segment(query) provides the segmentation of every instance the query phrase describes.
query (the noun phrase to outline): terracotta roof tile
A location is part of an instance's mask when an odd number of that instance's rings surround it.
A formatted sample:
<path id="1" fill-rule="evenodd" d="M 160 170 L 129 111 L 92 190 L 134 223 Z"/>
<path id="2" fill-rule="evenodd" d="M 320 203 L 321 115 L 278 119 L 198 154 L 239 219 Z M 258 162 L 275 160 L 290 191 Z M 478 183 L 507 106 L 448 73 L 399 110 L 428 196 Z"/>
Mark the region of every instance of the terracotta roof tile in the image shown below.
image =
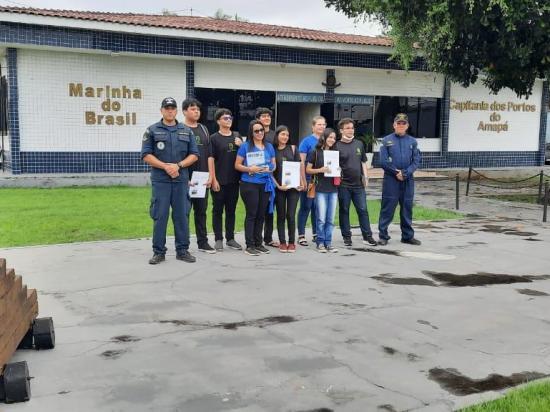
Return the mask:
<path id="1" fill-rule="evenodd" d="M 61 10 L 0 6 L 0 12 L 15 13 L 31 15 L 67 18 L 93 21 L 155 27 L 225 33 L 305 40 L 314 41 L 391 47 L 392 43 L 390 39 L 383 37 L 374 37 L 346 34 L 284 26 L 216 19 L 211 17 L 180 16 L 122 13 L 114 13 L 87 11 Z"/>

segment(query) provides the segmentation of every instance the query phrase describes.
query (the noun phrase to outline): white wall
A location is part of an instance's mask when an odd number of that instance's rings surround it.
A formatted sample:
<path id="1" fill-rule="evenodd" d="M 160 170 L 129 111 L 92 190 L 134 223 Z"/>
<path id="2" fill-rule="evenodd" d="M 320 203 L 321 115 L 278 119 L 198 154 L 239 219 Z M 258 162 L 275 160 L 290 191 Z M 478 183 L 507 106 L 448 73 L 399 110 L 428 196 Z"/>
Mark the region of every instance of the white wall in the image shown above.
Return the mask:
<path id="1" fill-rule="evenodd" d="M 542 94 L 542 81 L 536 81 L 532 95 L 527 99 L 521 99 L 508 88 L 495 95 L 491 94 L 480 82 L 467 88 L 455 84 L 451 84 L 451 106 L 449 122 L 449 151 L 539 151 L 539 139 L 541 100 Z M 472 103 L 479 103 L 483 102 L 487 105 L 483 109 L 467 110 L 460 111 L 456 106 L 460 104 L 467 104 L 468 100 Z M 481 121 L 485 124 L 496 125 L 501 128 L 506 124 L 507 130 L 496 131 L 486 130 L 479 130 Z M 524 104 L 535 107 L 535 111 L 514 110 L 510 105 Z M 494 106 L 495 102 L 505 107 L 503 108 Z M 497 115 L 491 120 L 492 113 Z"/>
<path id="2" fill-rule="evenodd" d="M 433 73 L 390 70 L 347 68 L 337 68 L 335 71 L 337 82 L 342 84 L 334 90 L 336 94 L 369 95 L 392 96 L 431 97 L 439 98 L 443 96 L 444 84 L 444 76 Z"/>
<path id="3" fill-rule="evenodd" d="M 20 123 L 21 151 L 140 151 L 142 136 L 146 127 L 160 119 L 159 107 L 162 99 L 167 96 L 175 97 L 179 104 L 186 95 L 185 61 L 167 60 L 33 50 L 18 50 L 19 111 Z M 111 99 L 122 104 L 119 112 L 106 112 L 100 108 L 106 97 L 69 97 L 69 83 L 82 83 L 84 87 L 125 87 L 141 90 L 142 99 L 125 98 Z M 111 114 L 119 116 L 135 112 L 136 124 L 124 125 L 94 125 L 86 124 L 85 111 L 91 111 L 102 115 Z"/>
<path id="4" fill-rule="evenodd" d="M 217 61 L 195 61 L 195 87 L 255 90 L 324 93 L 326 89 L 322 84 L 326 79 L 326 72 L 324 68 L 312 66 L 308 68 L 297 66 L 284 65 L 245 64 Z"/>
<path id="5" fill-rule="evenodd" d="M 299 116 L 300 120 L 300 137 L 299 135 L 300 142 L 303 137 L 308 136 L 312 134 L 312 124 L 311 124 L 313 117 L 320 115 L 320 104 L 301 104 L 299 107 L 300 112 Z"/>

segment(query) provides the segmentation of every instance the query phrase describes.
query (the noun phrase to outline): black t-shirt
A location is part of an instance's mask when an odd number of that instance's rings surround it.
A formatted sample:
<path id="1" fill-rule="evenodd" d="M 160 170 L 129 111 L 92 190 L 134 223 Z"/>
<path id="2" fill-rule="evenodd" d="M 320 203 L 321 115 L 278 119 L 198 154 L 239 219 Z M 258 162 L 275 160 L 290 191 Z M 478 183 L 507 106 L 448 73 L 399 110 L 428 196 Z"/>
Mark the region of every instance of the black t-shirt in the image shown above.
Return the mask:
<path id="1" fill-rule="evenodd" d="M 239 147 L 234 143 L 235 137 L 240 137 L 237 132 L 232 132 L 232 136 L 227 136 L 221 135 L 218 131 L 210 136 L 210 145 L 209 156 L 214 158 L 216 174 L 216 178 L 220 185 L 230 184 L 239 182 L 241 173 L 236 170 L 234 166 L 237 153 Z"/>
<path id="2" fill-rule="evenodd" d="M 268 130 L 270 131 L 265 134 L 264 143 L 267 142 L 271 144 L 273 144 L 274 139 L 275 135 L 275 131 L 273 130 Z"/>
<path id="3" fill-rule="evenodd" d="M 300 156 L 297 148 L 294 148 L 294 153 L 291 145 L 286 145 L 284 149 L 280 150 L 277 148 L 275 148 L 276 156 L 276 169 L 274 173 L 274 176 L 278 184 L 281 185 L 282 177 L 282 165 L 283 161 L 291 161 L 300 162 Z"/>
<path id="4" fill-rule="evenodd" d="M 335 146 L 335 150 L 339 150 L 339 157 L 340 167 L 342 171 L 342 176 L 341 185 L 345 187 L 355 187 L 353 188 L 363 187 L 363 183 L 362 179 L 363 173 L 362 163 L 367 161 L 367 159 L 363 143 L 356 139 L 354 139 L 349 143 L 345 143 L 341 141 L 338 141 Z"/>
<path id="5" fill-rule="evenodd" d="M 199 151 L 200 156 L 198 161 L 191 165 L 190 170 L 193 171 L 208 172 L 209 143 L 210 139 L 207 127 L 199 123 L 197 127 L 190 127 L 194 134 L 197 147 Z"/>
<path id="6" fill-rule="evenodd" d="M 316 191 L 324 193 L 336 192 L 338 191 L 338 187 L 334 185 L 334 177 L 325 177 L 324 173 L 312 175 L 316 182 Z M 307 159 L 307 163 L 311 163 L 314 169 L 318 169 L 323 167 L 324 163 L 323 150 L 319 149 L 313 149 L 309 154 Z"/>

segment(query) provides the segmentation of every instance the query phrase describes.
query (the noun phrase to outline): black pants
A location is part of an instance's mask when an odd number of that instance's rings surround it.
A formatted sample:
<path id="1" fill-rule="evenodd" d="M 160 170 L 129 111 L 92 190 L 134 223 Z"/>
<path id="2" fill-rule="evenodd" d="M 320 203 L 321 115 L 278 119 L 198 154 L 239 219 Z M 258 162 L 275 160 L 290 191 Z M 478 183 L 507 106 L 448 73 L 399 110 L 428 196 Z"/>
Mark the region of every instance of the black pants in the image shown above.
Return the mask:
<path id="1" fill-rule="evenodd" d="M 299 192 L 293 189 L 291 189 L 286 191 L 276 190 L 277 227 L 279 240 L 282 243 L 286 243 L 285 232 L 285 221 L 287 222 L 288 228 L 288 243 L 295 243 L 296 219 L 296 212 L 298 201 L 300 196 Z"/>
<path id="2" fill-rule="evenodd" d="M 262 232 L 264 220 L 270 197 L 270 193 L 265 191 L 265 185 L 245 182 L 241 182 L 240 189 L 242 198 L 246 209 L 245 224 L 245 232 L 246 246 L 254 248 L 262 245 Z"/>
<path id="3" fill-rule="evenodd" d="M 264 243 L 268 244 L 272 242 L 273 240 L 274 213 L 269 213 L 266 211 L 264 222 Z"/>
<path id="4" fill-rule="evenodd" d="M 233 183 L 235 184 L 220 185 L 220 192 L 211 191 L 213 200 L 212 223 L 216 241 L 223 240 L 222 223 L 222 217 L 225 208 L 225 232 L 226 240 L 230 240 L 234 239 L 235 221 L 235 212 L 238 200 L 239 190 L 239 183 Z"/>
<path id="5" fill-rule="evenodd" d="M 194 214 L 194 219 L 195 229 L 198 247 L 202 247 L 208 243 L 207 234 L 207 218 L 206 214 L 208 206 L 208 189 L 204 198 L 191 198 L 191 201 Z"/>

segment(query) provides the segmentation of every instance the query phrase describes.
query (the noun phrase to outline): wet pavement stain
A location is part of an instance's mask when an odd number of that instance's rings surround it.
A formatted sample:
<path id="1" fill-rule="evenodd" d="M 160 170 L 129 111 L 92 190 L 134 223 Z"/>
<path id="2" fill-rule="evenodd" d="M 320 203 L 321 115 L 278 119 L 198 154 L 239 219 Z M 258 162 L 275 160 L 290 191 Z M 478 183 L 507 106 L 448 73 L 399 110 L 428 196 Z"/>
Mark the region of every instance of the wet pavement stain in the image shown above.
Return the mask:
<path id="1" fill-rule="evenodd" d="M 393 355 L 397 353 L 398 351 L 392 347 L 384 346 L 382 348 L 385 353 L 391 355 Z"/>
<path id="2" fill-rule="evenodd" d="M 426 271 L 425 269 L 422 273 L 441 283 L 441 286 L 458 287 L 484 286 L 488 285 L 501 284 L 524 283 L 530 283 L 536 280 L 544 280 L 550 278 L 548 275 L 535 276 L 529 275 L 518 275 L 500 274 L 484 272 L 478 272 L 474 274 L 458 275 L 446 272 L 440 272 Z"/>
<path id="3" fill-rule="evenodd" d="M 348 257 L 352 256 L 356 256 L 356 254 L 354 253 L 350 253 L 346 254 L 341 254 L 340 256 Z"/>
<path id="4" fill-rule="evenodd" d="M 316 409 L 305 410 L 295 411 L 298 412 L 335 412 L 331 409 L 327 408 L 318 408 Z"/>
<path id="5" fill-rule="evenodd" d="M 435 381 L 444 389 L 453 395 L 462 396 L 489 391 L 499 390 L 519 385 L 529 381 L 546 377 L 550 375 L 535 372 L 525 372 L 515 373 L 509 376 L 505 376 L 497 374 L 492 374 L 482 379 L 472 379 L 451 368 L 447 369 L 438 368 L 434 368 L 429 370 L 429 379 Z"/>
<path id="6" fill-rule="evenodd" d="M 159 323 L 164 324 L 169 323 L 180 326 L 195 326 L 206 329 L 211 328 L 220 328 L 230 330 L 235 330 L 241 327 L 257 327 L 261 328 L 277 324 L 290 323 L 298 321 L 293 316 L 273 316 L 254 320 L 225 323 L 203 323 L 184 320 L 160 320 Z"/>
<path id="7" fill-rule="evenodd" d="M 427 229 L 425 230 L 434 229 L 443 229 L 442 227 L 434 225 L 430 223 L 416 223 L 415 226 L 415 228 L 422 229 Z"/>
<path id="8" fill-rule="evenodd" d="M 468 244 L 473 245 L 485 245 L 489 244 L 487 242 L 475 241 L 470 241 L 472 242 L 468 242 Z"/>
<path id="9" fill-rule="evenodd" d="M 527 241 L 538 242 L 542 241 L 542 239 L 539 239 L 530 237 L 523 240 Z"/>
<path id="10" fill-rule="evenodd" d="M 429 326 L 433 329 L 436 330 L 440 329 L 437 326 L 433 325 L 429 322 L 424 320 L 417 320 L 417 323 L 428 326 Z"/>
<path id="11" fill-rule="evenodd" d="M 100 354 L 103 358 L 113 360 L 120 358 L 123 354 L 127 352 L 127 350 L 107 350 Z"/>
<path id="12" fill-rule="evenodd" d="M 137 342 L 141 340 L 140 338 L 134 336 L 128 335 L 119 335 L 121 336 L 116 336 L 111 338 L 111 341 L 120 343 Z"/>
<path id="13" fill-rule="evenodd" d="M 401 257 L 401 255 L 399 251 L 386 249 L 370 248 L 366 247 L 367 248 L 352 248 L 352 250 L 360 252 L 365 252 L 376 253 Z"/>
<path id="14" fill-rule="evenodd" d="M 386 274 L 375 276 L 371 278 L 388 284 L 401 285 L 424 286 L 438 287 L 438 285 L 432 281 L 428 279 L 422 278 L 417 278 L 411 277 L 407 278 L 391 277 Z"/>
<path id="15" fill-rule="evenodd" d="M 539 235 L 538 233 L 532 232 L 525 232 L 518 229 L 513 229 L 499 225 L 485 224 L 487 225 L 483 225 L 483 229 L 478 229 L 483 232 L 492 233 L 499 233 L 507 235 L 512 235 L 530 237 Z"/>
<path id="16" fill-rule="evenodd" d="M 380 405 L 377 407 L 378 411 L 387 412 L 397 412 L 397 411 L 392 405 L 388 404 L 383 404 L 385 405 Z"/>
<path id="17" fill-rule="evenodd" d="M 518 293 L 531 296 L 550 296 L 548 293 L 536 290 L 530 289 L 516 289 Z"/>

